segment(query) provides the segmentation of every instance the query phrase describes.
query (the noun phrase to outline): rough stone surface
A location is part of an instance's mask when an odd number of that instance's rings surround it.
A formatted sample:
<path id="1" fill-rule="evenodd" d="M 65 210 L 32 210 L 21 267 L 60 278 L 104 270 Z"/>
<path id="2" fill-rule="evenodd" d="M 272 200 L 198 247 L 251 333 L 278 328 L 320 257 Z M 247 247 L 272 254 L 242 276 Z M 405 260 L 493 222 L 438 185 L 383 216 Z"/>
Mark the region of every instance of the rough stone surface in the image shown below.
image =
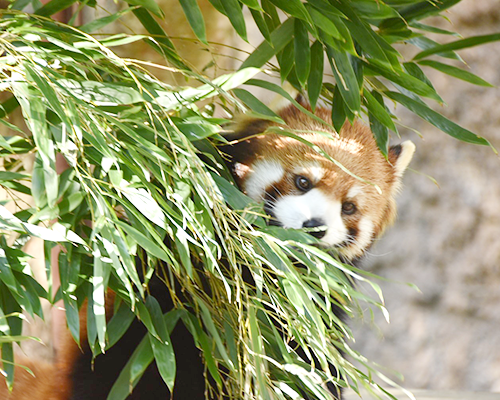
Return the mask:
<path id="1" fill-rule="evenodd" d="M 405 177 L 403 190 L 399 200 L 399 217 L 396 224 L 372 250 L 363 267 L 393 281 L 416 283 L 421 293 L 401 283 L 380 282 L 386 298 L 386 304 L 391 316 L 391 323 L 387 324 L 380 312 L 375 319 L 380 335 L 364 326 L 356 328 L 356 349 L 373 361 L 400 372 L 405 376 L 404 386 L 414 388 L 483 391 L 500 391 L 500 160 L 491 149 L 463 143 L 453 139 L 408 113 L 400 112 L 401 121 L 422 133 L 423 139 L 408 130 L 400 130 L 404 139 L 410 138 L 418 147 L 411 167 L 422 175 L 409 171 Z M 500 148 L 500 113 L 497 108 L 500 101 L 500 43 L 493 43 L 459 52 L 471 70 L 497 87 L 490 88 L 474 86 L 426 69 L 434 85 L 449 106 L 435 108 L 454 121 L 491 141 L 496 148 Z M 448 13 L 452 26 L 446 21 L 437 21 L 441 26 L 471 36 L 498 32 L 500 27 L 500 0 L 465 0 Z M 431 175 L 439 186 L 422 174 Z"/>

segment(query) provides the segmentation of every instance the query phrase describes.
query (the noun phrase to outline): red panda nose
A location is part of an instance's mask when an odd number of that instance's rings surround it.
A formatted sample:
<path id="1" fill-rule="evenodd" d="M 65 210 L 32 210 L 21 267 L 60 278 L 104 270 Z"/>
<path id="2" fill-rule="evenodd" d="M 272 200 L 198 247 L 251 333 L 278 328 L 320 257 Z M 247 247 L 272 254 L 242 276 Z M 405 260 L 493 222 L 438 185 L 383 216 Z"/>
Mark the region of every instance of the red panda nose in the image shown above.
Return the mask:
<path id="1" fill-rule="evenodd" d="M 323 238 L 326 234 L 326 227 L 324 222 L 320 219 L 313 218 L 308 220 L 303 223 L 302 227 L 305 228 L 319 228 L 321 229 L 313 230 L 309 231 L 308 233 L 314 237 L 318 239 L 319 239 Z"/>

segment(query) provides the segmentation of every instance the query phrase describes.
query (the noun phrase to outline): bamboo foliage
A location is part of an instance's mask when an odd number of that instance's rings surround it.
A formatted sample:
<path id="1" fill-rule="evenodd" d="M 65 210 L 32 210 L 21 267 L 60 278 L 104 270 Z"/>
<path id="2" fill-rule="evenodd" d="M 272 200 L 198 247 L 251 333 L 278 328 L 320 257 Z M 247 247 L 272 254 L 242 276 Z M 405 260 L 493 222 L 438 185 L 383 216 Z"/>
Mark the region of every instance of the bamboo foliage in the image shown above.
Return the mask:
<path id="1" fill-rule="evenodd" d="M 325 382 L 383 393 L 373 379 L 381 375 L 362 356 L 351 349 L 352 334 L 347 324 L 338 318 L 338 310 L 355 317 L 364 303 L 384 309 L 381 291 L 368 274 L 346 264 L 315 246 L 315 239 L 305 233 L 267 226 L 263 208 L 237 190 L 215 145 L 224 143 L 223 130 L 228 120 L 214 113 L 215 108 L 231 113 L 244 111 L 266 119 L 279 118 L 243 86 L 258 87 L 288 98 L 282 87 L 255 77 L 264 68 L 306 93 L 313 108 L 319 101 L 331 103 L 334 127 L 363 114 L 368 117 L 381 151 L 386 155 L 390 131 L 397 135 L 397 121 L 384 102 L 400 104 L 458 140 L 489 146 L 487 140 L 454 123 L 432 109 L 426 101 L 442 102 L 421 67 L 429 67 L 478 85 L 490 85 L 470 72 L 428 56 L 459 59 L 456 50 L 500 39 L 497 34 L 457 40 L 443 46 L 426 38 L 429 32 L 450 36 L 454 33 L 420 23 L 420 19 L 443 12 L 460 0 L 435 2 L 408 0 L 307 0 L 209 0 L 228 19 L 238 35 L 247 40 L 246 24 L 255 22 L 264 39 L 234 72 L 211 79 L 186 64 L 160 24 L 163 12 L 153 0 L 129 0 L 128 9 L 79 26 L 59 23 L 50 16 L 73 5 L 73 1 L 53 0 L 43 5 L 36 1 L 17 0 L 0 13 L 0 88 L 11 95 L 2 105 L 2 123 L 13 132 L 10 136 L 0 137 L 0 184 L 11 196 L 0 204 L 0 340 L 6 384 L 13 385 L 13 343 L 22 340 L 22 312 L 43 317 L 39 299 L 64 302 L 68 326 L 75 340 L 79 341 L 79 310 L 87 298 L 90 347 L 96 357 L 117 342 L 136 315 L 149 330 L 117 381 L 108 399 L 124 399 L 154 359 L 168 388 L 175 385 L 175 354 L 168 335 L 177 324 L 185 324 L 202 352 L 207 374 L 214 383 L 208 395 L 215 398 L 296 399 L 302 392 L 319 399 L 330 399 Z M 47 265 L 53 264 L 51 249 L 59 245 L 60 288 L 43 288 L 33 277 L 21 247 L 31 237 L 43 238 Z M 164 56 L 168 69 L 196 83 L 185 87 L 167 85 L 146 69 L 146 60 L 119 57 L 115 51 L 142 39 Z M 147 34 L 100 36 L 91 34 L 125 15 L 129 9 L 143 25 Z M 164 315 L 146 287 L 155 273 L 163 280 L 177 307 Z M 209 45 L 201 12 L 195 0 L 180 0 L 189 24 L 202 44 Z M 413 60 L 405 61 L 393 45 L 404 41 L 422 49 Z M 34 206 L 12 214 L 5 205 L 20 201 L 20 194 L 32 195 Z M 105 321 L 105 293 L 109 287 L 117 294 L 113 319 Z M 9 122 L 9 113 L 20 107 L 30 134 Z M 60 174 L 56 173 L 56 158 L 60 154 L 70 167 Z M 367 282 L 373 288 L 373 298 L 356 288 L 356 282 Z M 33 171 L 25 170 L 23 157 L 34 157 Z M 323 78 L 324 60 L 330 63 L 333 76 Z M 300 356 L 292 342 L 306 350 L 310 363 Z M 143 270 L 136 270 L 136 257 L 143 260 Z M 254 285 L 242 277 L 249 270 Z M 335 377 L 329 370 L 330 363 L 337 371 Z M 247 9 L 253 22 L 244 17 Z"/>

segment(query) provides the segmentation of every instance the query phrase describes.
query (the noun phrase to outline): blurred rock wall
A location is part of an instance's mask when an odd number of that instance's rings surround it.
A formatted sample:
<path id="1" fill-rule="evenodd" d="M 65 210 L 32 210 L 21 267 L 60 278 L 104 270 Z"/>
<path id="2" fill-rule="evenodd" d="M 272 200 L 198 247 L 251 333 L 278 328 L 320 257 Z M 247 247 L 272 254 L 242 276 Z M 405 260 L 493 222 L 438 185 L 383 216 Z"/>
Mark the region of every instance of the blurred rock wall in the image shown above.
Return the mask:
<path id="1" fill-rule="evenodd" d="M 367 325 L 356 327 L 357 349 L 370 359 L 402 373 L 406 379 L 403 385 L 409 388 L 445 389 L 477 391 L 500 391 L 500 160 L 490 148 L 474 146 L 454 140 L 427 123 L 400 111 L 401 121 L 422 133 L 422 139 L 409 130 L 400 130 L 404 139 L 412 139 L 418 148 L 410 168 L 435 178 L 439 187 L 424 175 L 408 171 L 404 180 L 404 187 L 399 199 L 399 217 L 395 225 L 371 251 L 364 267 L 390 280 L 417 284 L 421 294 L 404 284 L 381 282 L 391 319 L 389 326 L 378 313 L 375 319 L 380 335 Z M 471 70 L 497 87 L 493 88 L 478 87 L 426 70 L 436 88 L 448 105 L 438 109 L 452 120 L 488 139 L 500 150 L 500 43 L 493 43 L 459 52 Z M 465 0 L 447 13 L 451 23 L 442 19 L 441 26 L 469 36 L 500 32 L 500 0 Z"/>

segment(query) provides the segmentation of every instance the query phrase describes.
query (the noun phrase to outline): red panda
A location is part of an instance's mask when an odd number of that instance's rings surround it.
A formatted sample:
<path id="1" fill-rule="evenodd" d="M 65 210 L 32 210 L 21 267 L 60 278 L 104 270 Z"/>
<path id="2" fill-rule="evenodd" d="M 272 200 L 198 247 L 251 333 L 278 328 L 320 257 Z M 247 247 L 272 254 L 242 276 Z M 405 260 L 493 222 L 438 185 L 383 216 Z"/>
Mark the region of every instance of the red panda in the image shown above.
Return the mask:
<path id="1" fill-rule="evenodd" d="M 272 121 L 243 117 L 234 125 L 229 144 L 222 147 L 222 151 L 230 156 L 230 165 L 236 181 L 241 189 L 250 197 L 263 203 L 272 223 L 288 228 L 309 229 L 325 248 L 335 248 L 345 261 L 352 262 L 362 256 L 374 241 L 395 218 L 395 195 L 400 185 L 401 178 L 412 157 L 415 147 L 410 141 L 389 148 L 387 160 L 379 150 L 370 130 L 361 123 L 345 124 L 339 134 L 290 104 L 277 113 L 285 123 L 284 127 Z M 30 365 L 37 378 L 18 368 L 13 392 L 9 394 L 5 388 L 0 388 L 0 400 L 64 400 L 105 399 L 118 374 L 145 333 L 145 329 L 138 320 L 123 338 L 104 355 L 96 358 L 93 372 L 91 368 L 91 352 L 87 345 L 80 351 L 68 331 L 63 339 L 64 345 L 55 365 Z M 185 327 L 178 323 L 172 335 L 177 362 L 177 378 L 173 396 L 169 394 L 153 364 L 129 397 L 133 399 L 173 398 L 179 400 L 196 400 L 205 398 L 205 379 L 199 352 Z M 174 306 L 164 287 L 154 291 L 165 311 Z M 264 132 L 271 127 L 291 131 L 300 137 L 301 141 L 290 136 Z M 331 124 L 330 111 L 319 107 L 314 114 Z M 82 337 L 81 343 L 85 343 L 85 315 L 81 315 Z"/>
<path id="2" fill-rule="evenodd" d="M 276 123 L 264 120 L 240 119 L 232 138 L 236 145 L 224 149 L 233 156 L 233 168 L 238 184 L 246 194 L 255 200 L 264 202 L 266 210 L 272 218 L 272 222 L 287 228 L 317 228 L 311 234 L 319 239 L 324 248 L 335 248 L 347 262 L 360 257 L 394 220 L 396 213 L 395 196 L 400 186 L 400 180 L 413 155 L 416 146 L 410 141 L 389 148 L 387 160 L 379 150 L 370 130 L 363 123 L 356 122 L 352 125 L 346 122 L 341 131 L 337 133 L 327 126 L 290 105 L 278 113 L 286 125 L 281 128 L 292 130 L 308 143 L 299 141 L 292 137 L 275 133 L 259 134 L 272 126 L 280 128 Z M 320 107 L 315 114 L 326 122 L 331 123 L 330 111 Z M 325 152 L 330 160 L 320 153 Z M 332 161 L 340 163 L 342 167 Z"/>

